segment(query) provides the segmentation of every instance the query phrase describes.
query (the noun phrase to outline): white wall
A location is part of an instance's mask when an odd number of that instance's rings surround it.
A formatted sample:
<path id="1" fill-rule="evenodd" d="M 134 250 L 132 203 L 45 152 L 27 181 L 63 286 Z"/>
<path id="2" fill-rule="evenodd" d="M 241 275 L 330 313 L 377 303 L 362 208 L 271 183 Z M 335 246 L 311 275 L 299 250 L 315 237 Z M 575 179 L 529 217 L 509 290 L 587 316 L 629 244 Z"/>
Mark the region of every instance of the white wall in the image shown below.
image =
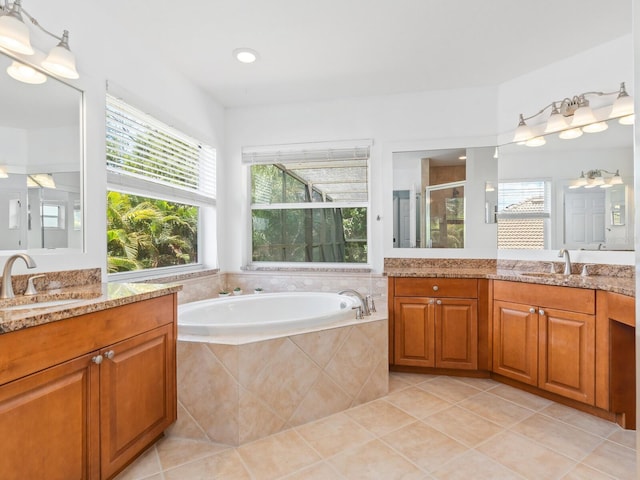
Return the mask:
<path id="1" fill-rule="evenodd" d="M 63 0 L 52 2 L 45 0 L 31 0 L 24 7 L 46 28 L 55 32 L 70 30 L 70 46 L 77 58 L 80 80 L 69 82 L 85 92 L 85 190 L 84 195 L 85 217 L 85 252 L 81 254 L 60 252 L 35 255 L 39 271 L 46 271 L 101 267 L 106 274 L 106 228 L 105 207 L 106 203 L 105 138 L 105 120 L 104 116 L 106 85 L 110 82 L 110 91 L 161 120 L 217 148 L 219 161 L 224 161 L 222 156 L 224 127 L 222 107 L 206 95 L 180 74 L 178 69 L 168 64 L 162 54 L 149 45 L 143 45 L 122 29 L 114 29 L 109 19 L 108 4 L 78 0 Z M 46 51 L 55 45 L 54 40 L 32 29 L 32 43 L 37 50 Z M 14 268 L 15 273 L 27 273 L 21 262 L 17 262 Z M 204 259 L 212 265 L 216 260 L 210 255 Z M 5 253 L 0 256 L 0 264 L 9 256 Z M 216 223 L 214 218 L 208 220 L 209 225 Z M 209 248 L 208 253 L 215 252 L 215 248 Z"/>

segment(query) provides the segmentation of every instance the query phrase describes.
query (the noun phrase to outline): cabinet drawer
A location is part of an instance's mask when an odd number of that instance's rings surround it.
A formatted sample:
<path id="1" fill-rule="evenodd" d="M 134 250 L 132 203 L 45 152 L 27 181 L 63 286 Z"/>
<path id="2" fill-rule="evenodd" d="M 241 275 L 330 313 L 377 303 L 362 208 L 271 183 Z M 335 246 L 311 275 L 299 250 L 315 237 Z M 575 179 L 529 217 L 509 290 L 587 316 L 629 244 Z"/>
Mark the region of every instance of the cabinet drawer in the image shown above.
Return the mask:
<path id="1" fill-rule="evenodd" d="M 494 299 L 517 303 L 589 314 L 595 314 L 595 290 L 557 286 L 543 285 L 495 280 L 494 283 Z"/>
<path id="2" fill-rule="evenodd" d="M 395 296 L 442 297 L 477 298 L 478 279 L 424 278 L 395 278 Z"/>

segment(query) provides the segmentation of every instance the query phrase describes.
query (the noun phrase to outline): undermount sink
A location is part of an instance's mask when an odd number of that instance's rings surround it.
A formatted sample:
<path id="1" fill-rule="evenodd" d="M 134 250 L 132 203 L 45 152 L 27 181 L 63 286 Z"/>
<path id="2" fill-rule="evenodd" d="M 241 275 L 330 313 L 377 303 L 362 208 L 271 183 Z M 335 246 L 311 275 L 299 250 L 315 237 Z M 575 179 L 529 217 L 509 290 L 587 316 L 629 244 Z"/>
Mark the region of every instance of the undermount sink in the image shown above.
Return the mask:
<path id="1" fill-rule="evenodd" d="M 5 311 L 10 311 L 32 309 L 46 308 L 60 306 L 77 302 L 83 300 L 75 298 L 76 299 L 63 299 L 22 304 L 5 307 L 0 307 L 0 310 Z"/>
<path id="2" fill-rule="evenodd" d="M 542 277 L 567 277 L 568 275 L 561 274 L 550 272 L 523 272 L 519 274 L 523 276 Z"/>

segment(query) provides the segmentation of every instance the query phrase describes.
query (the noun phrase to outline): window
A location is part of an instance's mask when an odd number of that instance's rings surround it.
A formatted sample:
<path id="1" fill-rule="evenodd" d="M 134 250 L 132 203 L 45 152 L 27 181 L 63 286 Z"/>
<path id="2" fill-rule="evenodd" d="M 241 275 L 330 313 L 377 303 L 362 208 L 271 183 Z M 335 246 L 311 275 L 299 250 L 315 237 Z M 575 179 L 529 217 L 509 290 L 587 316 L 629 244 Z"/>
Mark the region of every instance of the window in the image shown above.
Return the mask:
<path id="1" fill-rule="evenodd" d="M 543 180 L 529 180 L 521 181 L 499 182 L 498 187 L 498 210 L 497 214 L 498 232 L 498 248 L 505 249 L 543 249 L 548 248 L 549 241 L 550 205 L 550 182 Z"/>
<path id="2" fill-rule="evenodd" d="M 332 145 L 332 149 L 323 144 L 299 145 L 243 149 L 243 161 L 250 165 L 251 199 L 251 258 L 253 262 L 290 262 L 360 264 L 368 263 L 368 163 L 370 142 Z"/>
<path id="3" fill-rule="evenodd" d="M 108 175 L 107 210 L 107 244 L 109 273 L 199 264 L 201 255 L 200 242 L 201 223 L 205 215 L 215 212 L 215 150 L 143 113 L 120 100 L 108 95 L 106 113 L 106 159 Z"/>

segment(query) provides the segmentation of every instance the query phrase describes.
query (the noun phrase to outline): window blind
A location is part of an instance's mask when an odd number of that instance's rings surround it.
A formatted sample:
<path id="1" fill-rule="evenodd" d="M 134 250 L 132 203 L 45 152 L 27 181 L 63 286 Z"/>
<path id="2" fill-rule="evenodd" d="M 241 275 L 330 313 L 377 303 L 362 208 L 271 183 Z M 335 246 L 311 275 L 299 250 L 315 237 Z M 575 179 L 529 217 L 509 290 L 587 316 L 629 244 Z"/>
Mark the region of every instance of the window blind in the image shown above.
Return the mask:
<path id="1" fill-rule="evenodd" d="M 110 183 L 125 185 L 135 179 L 169 187 L 175 192 L 182 191 L 185 197 L 216 200 L 216 150 L 168 126 L 117 98 L 107 94 L 106 115 L 106 160 Z"/>
<path id="2" fill-rule="evenodd" d="M 544 180 L 539 180 L 535 181 L 526 181 L 500 182 L 498 188 L 498 218 L 546 218 L 550 217 L 550 193 L 549 182 Z"/>

